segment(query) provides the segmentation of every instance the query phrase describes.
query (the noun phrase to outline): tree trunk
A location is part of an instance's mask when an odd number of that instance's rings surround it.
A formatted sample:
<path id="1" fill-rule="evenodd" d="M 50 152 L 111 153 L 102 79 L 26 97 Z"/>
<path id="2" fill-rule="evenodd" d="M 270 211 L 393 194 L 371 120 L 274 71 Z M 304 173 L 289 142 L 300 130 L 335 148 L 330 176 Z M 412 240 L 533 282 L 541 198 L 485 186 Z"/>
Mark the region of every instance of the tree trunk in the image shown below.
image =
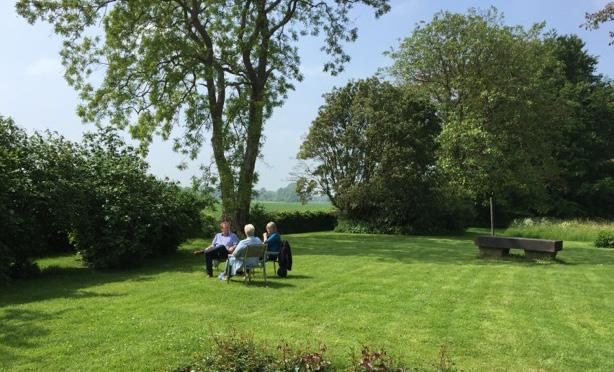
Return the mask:
<path id="1" fill-rule="evenodd" d="M 263 123 L 264 95 L 264 83 L 256 84 L 252 89 L 249 106 L 248 127 L 246 148 L 244 160 L 240 172 L 239 182 L 237 189 L 237 200 L 236 219 L 242 229 L 245 224 L 249 223 L 251 199 L 255 168 L 255 164 L 258 156 Z"/>

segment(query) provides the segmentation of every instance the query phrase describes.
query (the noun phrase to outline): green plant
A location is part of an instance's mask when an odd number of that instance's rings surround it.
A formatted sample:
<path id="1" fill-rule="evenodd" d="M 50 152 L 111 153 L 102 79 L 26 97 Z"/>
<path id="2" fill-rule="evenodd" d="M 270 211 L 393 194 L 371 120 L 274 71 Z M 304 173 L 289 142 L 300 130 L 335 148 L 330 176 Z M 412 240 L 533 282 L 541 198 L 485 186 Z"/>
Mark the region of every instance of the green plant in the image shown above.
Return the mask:
<path id="1" fill-rule="evenodd" d="M 594 243 L 595 247 L 610 248 L 614 248 L 614 230 L 610 230 L 608 231 L 600 231 Z"/>
<path id="2" fill-rule="evenodd" d="M 405 367 L 388 354 L 385 350 L 375 351 L 370 350 L 369 346 L 364 346 L 361 352 L 358 362 L 354 361 L 354 371 L 367 372 L 401 371 L 410 370 Z"/>

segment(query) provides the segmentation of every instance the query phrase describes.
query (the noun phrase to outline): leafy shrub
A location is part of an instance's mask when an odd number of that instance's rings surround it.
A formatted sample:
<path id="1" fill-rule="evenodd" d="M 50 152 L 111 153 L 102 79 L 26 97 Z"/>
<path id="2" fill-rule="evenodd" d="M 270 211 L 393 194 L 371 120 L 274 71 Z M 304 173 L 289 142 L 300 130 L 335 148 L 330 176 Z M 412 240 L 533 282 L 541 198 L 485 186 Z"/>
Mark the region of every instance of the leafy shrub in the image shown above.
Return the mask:
<path id="1" fill-rule="evenodd" d="M 355 366 L 355 371 L 375 372 L 376 371 L 404 371 L 409 369 L 405 367 L 388 354 L 385 350 L 377 351 L 371 351 L 368 346 L 364 346 L 362 350 L 361 355 L 358 359 L 358 361 Z"/>
<path id="2" fill-rule="evenodd" d="M 213 347 L 209 348 L 203 353 L 196 354 L 194 360 L 189 364 L 176 369 L 175 372 L 222 371 L 267 371 L 286 372 L 329 371 L 337 370 L 373 372 L 378 371 L 410 371 L 419 370 L 423 371 L 434 370 L 440 372 L 452 372 L 457 370 L 451 359 L 446 345 L 442 345 L 439 352 L 437 361 L 428 368 L 410 368 L 388 354 L 385 350 L 373 351 L 368 346 L 364 346 L 359 356 L 353 355 L 346 365 L 334 367 L 330 360 L 326 356 L 326 347 L 322 345 L 315 351 L 292 347 L 285 342 L 272 349 L 263 342 L 256 342 L 252 336 L 244 335 L 232 330 L 226 334 L 213 336 Z"/>
<path id="3" fill-rule="evenodd" d="M 29 137 L 11 119 L 0 117 L 0 210 L 0 279 L 0 283 L 8 282 L 10 278 L 31 276 L 39 272 L 32 258 L 52 252 L 77 249 L 86 263 L 94 268 L 117 268 L 137 265 L 146 257 L 172 252 L 186 238 L 199 234 L 204 224 L 199 211 L 213 204 L 210 196 L 203 190 L 186 190 L 167 180 L 159 180 L 147 173 L 148 167 L 135 150 L 127 145 L 110 130 L 85 135 L 83 144 L 76 144 L 48 131 L 45 135 L 36 133 Z"/>
<path id="4" fill-rule="evenodd" d="M 594 243 L 595 247 L 610 248 L 614 248 L 614 231 L 600 231 Z"/>
<path id="5" fill-rule="evenodd" d="M 331 363 L 323 356 L 325 349 L 321 347 L 317 352 L 296 350 L 291 348 L 287 343 L 280 345 L 273 351 L 262 343 L 258 343 L 251 336 L 240 334 L 232 329 L 227 335 L 218 335 L 213 337 L 214 346 L 204 354 L 197 354 L 195 359 L 191 364 L 177 369 L 176 371 L 284 371 L 292 372 L 309 371 L 326 371 L 331 370 Z"/>
<path id="6" fill-rule="evenodd" d="M 12 119 L 0 116 L 0 211 L 0 266 L 0 283 L 6 283 L 14 274 L 30 272 L 31 258 L 38 253 L 37 250 L 40 246 L 38 238 L 35 209 L 31 208 L 34 193 L 33 183 L 28 174 L 28 138 L 25 132 L 16 126 Z"/>
<path id="7" fill-rule="evenodd" d="M 267 212 L 261 204 L 255 203 L 252 207 L 250 213 L 250 221 L 256 228 L 258 233 L 263 232 L 266 225 L 269 221 L 274 221 L 282 234 L 289 234 L 322 231 L 329 231 L 334 230 L 337 223 L 337 216 L 335 212 L 331 211 L 308 211 L 302 212 L 298 211 L 292 212 Z"/>
<path id="8" fill-rule="evenodd" d="M 139 265 L 144 258 L 174 251 L 180 243 L 188 237 L 197 233 L 201 225 L 200 210 L 206 206 L 208 201 L 194 192 L 183 190 L 171 182 L 158 180 L 147 173 L 147 165 L 133 148 L 128 146 L 114 133 L 109 131 L 86 135 L 84 145 L 85 166 L 82 172 L 84 201 L 80 217 L 75 223 L 70 238 L 88 265 L 94 268 L 123 268 Z"/>

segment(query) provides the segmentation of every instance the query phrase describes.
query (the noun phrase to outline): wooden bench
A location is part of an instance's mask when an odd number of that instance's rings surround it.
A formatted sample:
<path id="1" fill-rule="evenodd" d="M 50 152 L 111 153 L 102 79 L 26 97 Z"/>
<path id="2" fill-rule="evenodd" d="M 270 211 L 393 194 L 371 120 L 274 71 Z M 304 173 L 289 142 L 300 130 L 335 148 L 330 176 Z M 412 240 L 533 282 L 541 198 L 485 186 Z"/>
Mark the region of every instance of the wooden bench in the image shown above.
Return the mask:
<path id="1" fill-rule="evenodd" d="M 555 258 L 558 251 L 563 250 L 563 241 L 559 240 L 552 240 L 508 237 L 486 236 L 477 236 L 474 242 L 478 246 L 482 257 L 503 257 L 509 255 L 509 250 L 513 248 L 520 249 L 524 249 L 525 255 L 530 258 Z"/>

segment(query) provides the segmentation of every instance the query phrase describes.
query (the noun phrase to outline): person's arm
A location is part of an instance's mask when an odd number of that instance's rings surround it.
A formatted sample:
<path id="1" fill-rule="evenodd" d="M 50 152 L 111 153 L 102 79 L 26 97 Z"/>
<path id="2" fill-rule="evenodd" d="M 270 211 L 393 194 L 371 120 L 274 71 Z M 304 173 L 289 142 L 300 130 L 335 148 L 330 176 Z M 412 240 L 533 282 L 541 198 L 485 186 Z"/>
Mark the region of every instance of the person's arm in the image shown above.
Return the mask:
<path id="1" fill-rule="evenodd" d="M 245 246 L 247 245 L 242 241 L 235 246 L 232 252 L 232 256 L 237 257 L 243 251 Z"/>
<path id="2" fill-rule="evenodd" d="M 229 253 L 233 253 L 236 248 L 239 241 L 238 237 L 233 233 L 231 233 L 231 240 L 227 249 Z"/>

